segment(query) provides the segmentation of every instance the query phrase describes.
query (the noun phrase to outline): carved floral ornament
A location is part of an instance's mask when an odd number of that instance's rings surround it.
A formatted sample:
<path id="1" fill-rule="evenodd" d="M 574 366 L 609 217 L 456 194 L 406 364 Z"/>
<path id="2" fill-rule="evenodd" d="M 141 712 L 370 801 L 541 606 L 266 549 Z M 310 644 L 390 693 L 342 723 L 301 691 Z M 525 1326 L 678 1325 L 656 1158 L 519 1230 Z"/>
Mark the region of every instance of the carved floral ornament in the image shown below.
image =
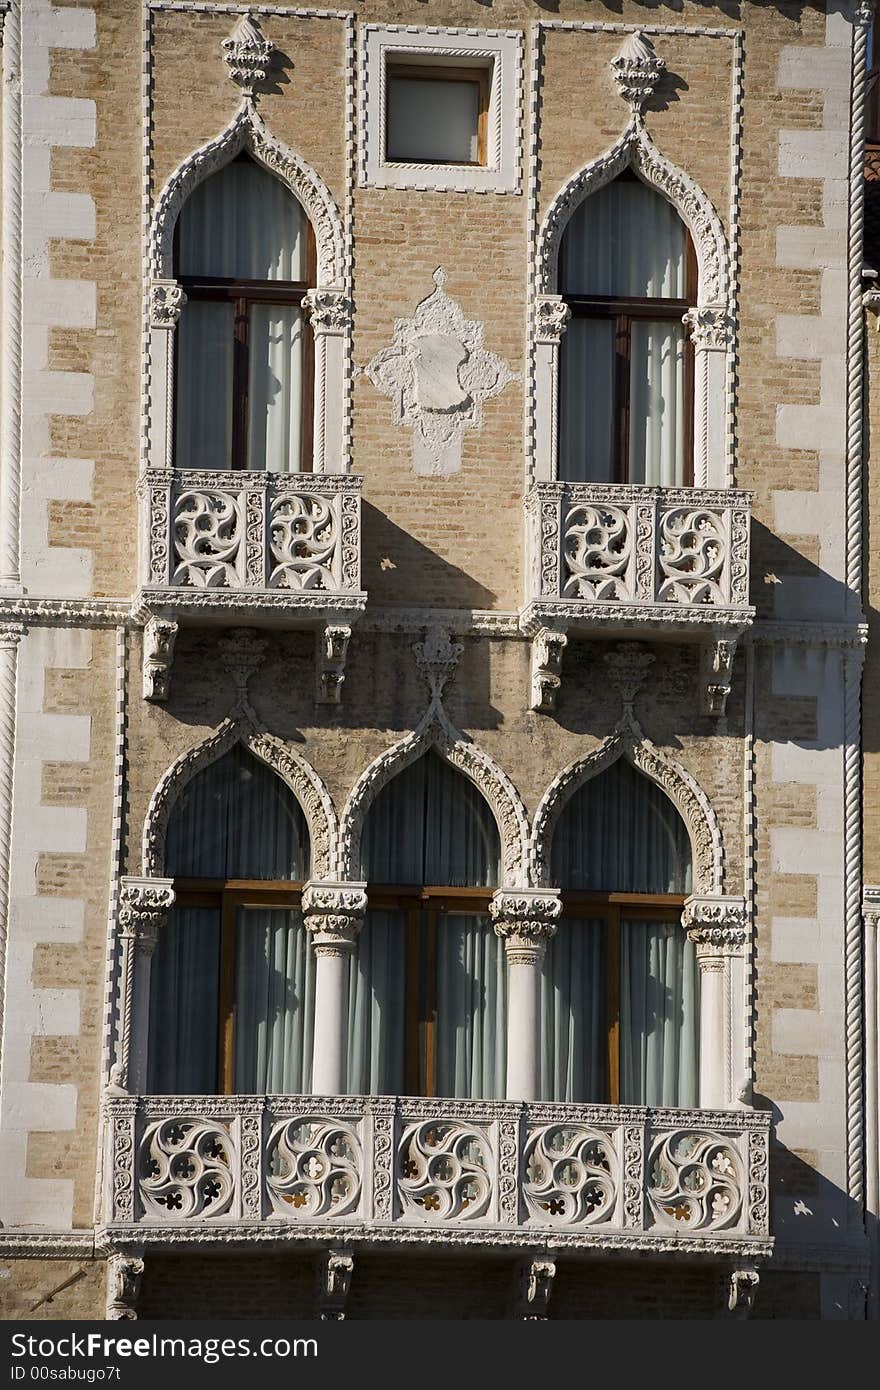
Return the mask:
<path id="1" fill-rule="evenodd" d="M 617 54 L 610 62 L 612 76 L 622 98 L 628 102 L 633 112 L 641 112 L 645 104 L 653 94 L 666 69 L 666 63 L 654 53 L 653 45 L 644 33 L 636 31 L 628 34 Z"/>
<path id="2" fill-rule="evenodd" d="M 253 97 L 255 89 L 266 80 L 275 47 L 263 38 L 258 21 L 251 14 L 244 14 L 237 22 L 230 36 L 220 43 L 231 80 L 242 89 L 243 95 Z"/>
<path id="3" fill-rule="evenodd" d="M 466 320 L 458 303 L 446 293 L 447 273 L 440 267 L 433 274 L 435 291 L 418 304 L 412 318 L 395 320 L 393 345 L 378 352 L 363 370 L 376 389 L 393 401 L 395 423 L 412 429 L 414 471 L 421 475 L 448 476 L 461 468 L 461 437 L 464 430 L 481 428 L 483 402 L 499 393 L 512 381 L 520 379 L 500 357 L 488 351 L 483 344 L 484 326 L 481 322 Z"/>

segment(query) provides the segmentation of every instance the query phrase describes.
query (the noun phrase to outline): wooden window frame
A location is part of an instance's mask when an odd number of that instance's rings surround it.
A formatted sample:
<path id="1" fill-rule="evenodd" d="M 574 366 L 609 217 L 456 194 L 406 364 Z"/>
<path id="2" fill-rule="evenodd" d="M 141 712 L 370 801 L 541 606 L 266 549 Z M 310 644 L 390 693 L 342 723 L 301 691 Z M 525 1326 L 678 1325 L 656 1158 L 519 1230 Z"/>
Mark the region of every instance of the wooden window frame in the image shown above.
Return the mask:
<path id="1" fill-rule="evenodd" d="M 301 305 L 309 289 L 315 284 L 317 273 L 317 257 L 314 230 L 305 212 L 306 230 L 306 281 L 256 280 L 239 280 L 223 277 L 176 275 L 189 300 L 233 304 L 232 438 L 229 458 L 221 471 L 251 471 L 247 454 L 249 421 L 250 311 L 254 304 L 269 304 L 281 306 Z M 308 318 L 304 313 L 302 363 L 302 409 L 299 472 L 313 472 L 314 354 L 314 339 Z M 177 353 L 180 347 L 175 334 L 175 371 L 176 391 L 179 377 Z M 175 458 L 177 444 L 175 411 L 174 432 Z M 177 239 L 175 245 L 175 264 L 179 263 Z"/>
<path id="2" fill-rule="evenodd" d="M 384 163 L 392 165 L 419 164 L 448 167 L 486 168 L 488 164 L 488 119 L 495 62 L 471 67 L 456 67 L 440 64 L 427 65 L 399 62 L 388 59 L 385 68 L 385 148 L 382 153 Z M 427 81 L 469 82 L 478 86 L 477 159 L 464 161 L 423 158 L 397 159 L 388 152 L 388 132 L 390 124 L 391 83 L 397 79 Z"/>
<path id="3" fill-rule="evenodd" d="M 236 926 L 236 914 L 240 907 L 271 907 L 296 911 L 301 905 L 303 882 L 254 880 L 223 880 L 192 878 L 174 879 L 176 906 L 213 908 L 220 910 L 219 981 L 217 1008 L 217 1038 L 216 1095 L 234 1095 Z"/>
<path id="4" fill-rule="evenodd" d="M 620 940 L 622 920 L 670 921 L 680 927 L 685 895 L 653 895 L 637 893 L 612 892 L 600 893 L 562 890 L 562 922 L 590 918 L 602 918 L 606 932 L 605 951 L 606 1057 L 607 1100 L 592 1103 L 620 1104 L 621 1041 L 620 1022 Z"/>
<path id="5" fill-rule="evenodd" d="M 562 299 L 569 306 L 573 318 L 609 319 L 615 324 L 613 387 L 613 432 L 612 477 L 606 481 L 615 484 L 629 483 L 630 392 L 632 324 L 634 320 L 666 321 L 681 324 L 682 316 L 696 304 L 698 288 L 698 265 L 692 239 L 685 228 L 686 244 L 686 263 L 685 267 L 686 297 L 682 299 L 644 297 L 630 298 L 607 296 L 590 296 L 562 293 Z M 683 486 L 693 486 L 694 422 L 694 347 L 686 332 L 684 338 L 684 389 L 685 417 Z M 565 410 L 565 400 L 560 398 L 560 413 Z"/>

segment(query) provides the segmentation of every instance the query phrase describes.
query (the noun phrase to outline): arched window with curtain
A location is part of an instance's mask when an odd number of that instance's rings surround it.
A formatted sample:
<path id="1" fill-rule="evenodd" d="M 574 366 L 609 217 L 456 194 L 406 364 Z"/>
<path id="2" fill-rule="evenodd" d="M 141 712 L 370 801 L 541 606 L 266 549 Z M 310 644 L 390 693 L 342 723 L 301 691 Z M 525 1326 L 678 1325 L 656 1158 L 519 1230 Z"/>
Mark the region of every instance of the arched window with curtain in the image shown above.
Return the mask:
<path id="1" fill-rule="evenodd" d="M 315 276 L 315 244 L 311 225 L 301 204 L 278 179 L 243 153 L 197 187 L 182 208 L 176 230 L 176 275 L 188 298 L 180 319 L 176 349 L 175 459 L 177 467 L 201 469 L 246 469 L 279 473 L 311 469 L 313 390 L 312 336 L 301 303 Z"/>
<path id="2" fill-rule="evenodd" d="M 239 744 L 192 779 L 174 808 L 166 839 L 166 873 L 174 879 L 176 901 L 153 956 L 150 989 L 148 1088 L 152 1093 L 232 1093 L 305 1092 L 310 1087 L 314 1005 L 314 962 L 299 908 L 302 884 L 308 872 L 310 845 L 304 814 L 292 791 L 270 768 Z"/>
<path id="3" fill-rule="evenodd" d="M 362 844 L 362 871 L 368 882 L 369 907 L 350 971 L 348 1083 L 352 1093 L 436 1095 L 495 1099 L 505 1094 L 506 1022 L 503 949 L 487 913 L 500 871 L 500 839 L 493 813 L 476 787 L 431 751 L 395 777 L 378 795 L 367 816 Z"/>
<path id="4" fill-rule="evenodd" d="M 561 344 L 560 383 L 559 477 L 568 481 L 624 483 L 671 486 L 692 484 L 693 351 L 685 336 L 681 317 L 696 301 L 697 261 L 688 231 L 672 204 L 629 171 L 584 200 L 576 209 L 564 233 L 560 249 L 558 287 L 572 314 Z"/>
<path id="5" fill-rule="evenodd" d="M 665 793 L 622 758 L 574 792 L 558 820 L 552 847 L 552 873 L 562 892 L 563 914 L 545 959 L 541 1006 L 541 1094 L 544 1099 L 690 1107 L 698 1104 L 699 1056 L 699 979 L 694 947 L 681 927 L 682 906 L 691 886 L 691 850 L 686 826 Z"/>

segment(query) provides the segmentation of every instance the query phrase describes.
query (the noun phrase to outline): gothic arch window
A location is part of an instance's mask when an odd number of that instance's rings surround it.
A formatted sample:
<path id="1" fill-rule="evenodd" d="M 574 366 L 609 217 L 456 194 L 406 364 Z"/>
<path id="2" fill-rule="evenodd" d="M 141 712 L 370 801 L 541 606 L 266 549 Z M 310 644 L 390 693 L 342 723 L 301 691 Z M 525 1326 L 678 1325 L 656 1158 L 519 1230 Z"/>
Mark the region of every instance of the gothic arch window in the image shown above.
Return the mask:
<path id="1" fill-rule="evenodd" d="M 252 1093 L 308 1091 L 310 1085 L 314 995 L 314 958 L 308 947 L 299 907 L 302 884 L 308 873 L 310 846 L 305 816 L 293 793 L 272 770 L 238 743 L 221 758 L 207 766 L 186 787 L 174 807 L 166 838 L 166 873 L 173 878 L 176 901 L 156 948 L 151 968 L 148 1085 L 152 1093 Z"/>
<path id="2" fill-rule="evenodd" d="M 693 244 L 679 213 L 667 199 L 627 169 L 611 182 L 579 203 L 567 225 L 560 244 L 558 283 L 571 317 L 561 343 L 559 378 L 560 423 L 558 475 L 568 481 L 682 486 L 693 483 L 693 350 L 686 337 L 682 318 L 697 298 L 697 263 Z"/>
<path id="3" fill-rule="evenodd" d="M 694 1107 L 698 1102 L 699 1066 L 699 982 L 694 948 L 681 927 L 682 905 L 691 888 L 691 848 L 687 828 L 667 796 L 623 758 L 577 789 L 562 811 L 552 840 L 552 878 L 562 888 L 563 914 L 545 959 L 541 1006 L 541 1093 L 544 1099 Z"/>
<path id="4" fill-rule="evenodd" d="M 279 179 L 243 152 L 197 186 L 183 205 L 175 231 L 175 275 L 185 294 L 176 343 L 175 463 L 179 467 L 197 469 L 244 469 L 282 473 L 312 469 L 313 336 L 302 304 L 316 274 L 314 233 L 303 206 Z"/>
<path id="5" fill-rule="evenodd" d="M 368 811 L 362 843 L 362 875 L 367 879 L 369 908 L 350 969 L 348 1089 L 355 1093 L 413 1094 L 491 1098 L 504 1096 L 506 1031 L 503 950 L 487 912 L 501 869 L 501 841 L 492 811 L 476 787 L 432 750 L 403 770 L 384 787 Z"/>

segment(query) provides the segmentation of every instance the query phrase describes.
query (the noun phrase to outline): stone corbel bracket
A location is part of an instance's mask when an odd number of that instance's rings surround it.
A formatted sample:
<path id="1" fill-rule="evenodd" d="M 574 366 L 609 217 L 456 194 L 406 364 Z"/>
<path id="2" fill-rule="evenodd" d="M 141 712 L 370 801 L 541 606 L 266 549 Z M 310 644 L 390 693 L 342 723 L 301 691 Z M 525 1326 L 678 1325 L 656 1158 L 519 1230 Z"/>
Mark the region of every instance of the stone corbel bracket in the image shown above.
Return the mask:
<path id="1" fill-rule="evenodd" d="M 329 622 L 316 633 L 316 703 L 326 705 L 339 705 L 341 701 L 341 692 L 345 677 L 345 666 L 352 630 L 351 625 Z"/>
<path id="2" fill-rule="evenodd" d="M 541 626 L 531 639 L 530 709 L 546 714 L 555 710 L 562 679 L 562 662 L 568 639 L 563 625 Z"/>
<path id="3" fill-rule="evenodd" d="M 354 1259 L 350 1250 L 331 1250 L 319 1251 L 317 1259 L 316 1300 L 316 1318 L 321 1321 L 341 1321 L 345 1319 L 347 1302 L 354 1268 Z"/>
<path id="4" fill-rule="evenodd" d="M 547 1319 L 557 1269 L 555 1252 L 548 1252 L 546 1256 L 526 1258 L 518 1268 L 518 1284 L 515 1315 L 519 1320 L 534 1321 L 543 1321 Z"/>
<path id="5" fill-rule="evenodd" d="M 143 639 L 142 690 L 144 700 L 152 702 L 163 702 L 168 699 L 174 650 L 178 629 L 177 621 L 148 614 L 144 628 Z"/>
<path id="6" fill-rule="evenodd" d="M 720 719 L 726 715 L 727 703 L 732 681 L 734 659 L 738 642 L 743 629 L 731 629 L 723 634 L 713 633 L 710 639 L 701 645 L 700 680 L 703 714 Z"/>
<path id="7" fill-rule="evenodd" d="M 122 1252 L 116 1251 L 110 1254 L 107 1260 L 106 1320 L 138 1320 L 137 1304 L 144 1267 L 142 1248 L 132 1248 Z"/>
<path id="8" fill-rule="evenodd" d="M 875 322 L 875 327 L 880 333 L 880 289 L 873 288 L 866 291 L 862 297 L 862 305 L 865 311 L 873 315 Z"/>
<path id="9" fill-rule="evenodd" d="M 733 1268 L 721 1279 L 721 1316 L 740 1320 L 749 1318 L 752 1312 L 760 1278 L 757 1268 L 751 1265 Z"/>

